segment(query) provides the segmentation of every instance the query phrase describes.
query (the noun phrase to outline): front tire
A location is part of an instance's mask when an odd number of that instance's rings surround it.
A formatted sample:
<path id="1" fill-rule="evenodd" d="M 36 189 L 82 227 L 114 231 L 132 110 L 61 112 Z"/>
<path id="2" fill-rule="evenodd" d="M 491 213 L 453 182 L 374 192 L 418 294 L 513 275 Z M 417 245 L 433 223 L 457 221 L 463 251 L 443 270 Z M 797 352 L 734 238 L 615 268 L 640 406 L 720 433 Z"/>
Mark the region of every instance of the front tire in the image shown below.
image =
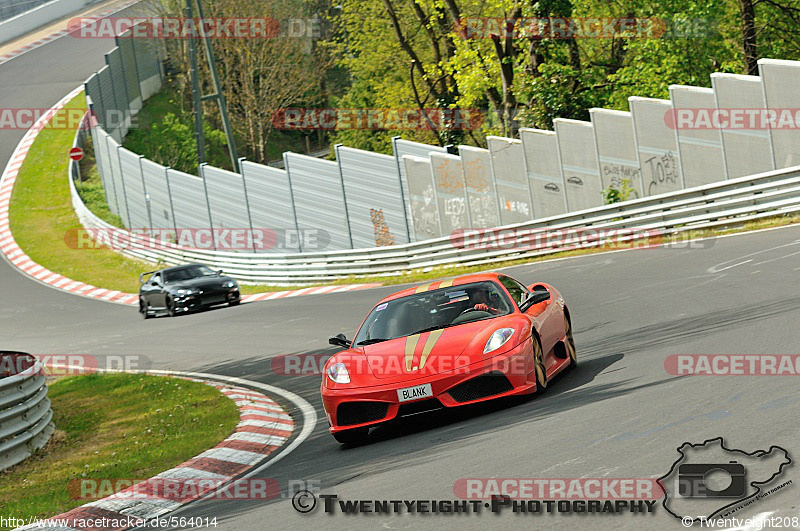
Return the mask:
<path id="1" fill-rule="evenodd" d="M 544 361 L 544 356 L 540 341 L 535 335 L 533 338 L 533 350 L 534 366 L 536 378 L 536 391 L 539 395 L 546 390 L 548 383 L 546 372 L 546 367 Z"/>
<path id="2" fill-rule="evenodd" d="M 239 305 L 241 301 L 239 300 L 234 300 L 236 301 L 231 301 L 228 303 L 229 307 L 239 306 L 237 305 Z"/>
<path id="3" fill-rule="evenodd" d="M 174 301 L 171 297 L 167 297 L 166 302 L 166 306 L 167 314 L 171 317 L 175 317 L 176 314 Z"/>
<path id="4" fill-rule="evenodd" d="M 139 304 L 139 311 L 143 318 L 144 319 L 146 320 L 151 318 L 150 311 L 149 311 L 147 303 L 140 299 Z"/>
<path id="5" fill-rule="evenodd" d="M 565 347 L 570 360 L 569 368 L 571 369 L 577 366 L 578 362 L 574 338 L 571 323 L 569 316 L 565 313 L 564 317 L 565 319 Z"/>
<path id="6" fill-rule="evenodd" d="M 334 438 L 340 443 L 346 445 L 359 443 L 365 441 L 369 431 L 369 427 L 362 427 L 333 433 Z"/>

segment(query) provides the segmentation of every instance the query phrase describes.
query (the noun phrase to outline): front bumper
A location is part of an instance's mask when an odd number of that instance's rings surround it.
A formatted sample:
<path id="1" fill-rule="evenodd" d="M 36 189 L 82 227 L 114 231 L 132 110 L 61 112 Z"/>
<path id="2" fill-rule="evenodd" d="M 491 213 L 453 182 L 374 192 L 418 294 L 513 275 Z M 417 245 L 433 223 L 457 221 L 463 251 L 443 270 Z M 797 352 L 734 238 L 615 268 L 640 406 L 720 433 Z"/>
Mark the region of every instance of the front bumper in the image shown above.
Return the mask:
<path id="1" fill-rule="evenodd" d="M 376 425 L 402 416 L 440 407 L 456 407 L 513 395 L 529 393 L 536 391 L 535 375 L 532 360 L 532 340 L 528 340 L 510 350 L 493 357 L 484 359 L 459 369 L 395 383 L 381 383 L 375 386 L 352 388 L 340 387 L 333 389 L 326 386 L 324 379 L 321 391 L 323 404 L 330 426 L 331 433 L 366 426 Z M 433 396 L 410 401 L 400 402 L 397 393 L 398 389 L 416 386 L 431 383 Z"/>
<path id="2" fill-rule="evenodd" d="M 174 299 L 175 309 L 176 312 L 186 312 L 198 310 L 207 307 L 220 304 L 227 304 L 241 301 L 241 295 L 238 288 L 228 290 L 197 294 L 188 295 Z"/>

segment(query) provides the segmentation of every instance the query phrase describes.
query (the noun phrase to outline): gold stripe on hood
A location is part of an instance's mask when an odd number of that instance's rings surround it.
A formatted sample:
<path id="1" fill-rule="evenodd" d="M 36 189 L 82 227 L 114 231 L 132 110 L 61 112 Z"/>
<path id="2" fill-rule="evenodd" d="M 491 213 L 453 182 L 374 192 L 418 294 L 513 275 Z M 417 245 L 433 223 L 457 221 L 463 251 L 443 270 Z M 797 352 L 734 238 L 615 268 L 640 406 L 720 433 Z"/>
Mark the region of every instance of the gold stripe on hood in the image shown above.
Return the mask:
<path id="1" fill-rule="evenodd" d="M 416 294 L 422 293 L 428 291 L 433 283 L 427 283 L 429 284 L 424 284 L 417 287 L 415 291 L 415 295 Z"/>
<path id="2" fill-rule="evenodd" d="M 420 334 L 414 334 L 406 338 L 405 347 L 405 359 L 406 371 L 410 372 L 412 368 L 413 360 Z"/>
<path id="3" fill-rule="evenodd" d="M 427 359 L 444 330 L 443 329 L 439 329 L 431 332 L 426 341 L 420 358 L 419 369 L 421 370 L 424 366 Z"/>

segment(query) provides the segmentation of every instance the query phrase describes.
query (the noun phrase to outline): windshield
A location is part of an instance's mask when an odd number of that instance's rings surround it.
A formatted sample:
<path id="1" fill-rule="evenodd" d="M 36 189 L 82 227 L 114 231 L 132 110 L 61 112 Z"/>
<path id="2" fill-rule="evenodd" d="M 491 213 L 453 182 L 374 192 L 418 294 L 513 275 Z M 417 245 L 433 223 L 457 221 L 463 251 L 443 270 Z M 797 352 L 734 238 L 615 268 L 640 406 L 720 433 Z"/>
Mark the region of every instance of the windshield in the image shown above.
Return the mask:
<path id="1" fill-rule="evenodd" d="M 193 279 L 195 278 L 218 275 L 218 273 L 206 266 L 194 266 L 190 267 L 164 272 L 164 282 L 173 282 Z"/>
<path id="2" fill-rule="evenodd" d="M 425 292 L 404 297 L 377 305 L 369 315 L 360 329 L 353 342 L 353 346 L 364 345 L 479 320 L 488 319 L 510 313 L 512 306 L 505 294 L 495 282 L 484 281 Z"/>

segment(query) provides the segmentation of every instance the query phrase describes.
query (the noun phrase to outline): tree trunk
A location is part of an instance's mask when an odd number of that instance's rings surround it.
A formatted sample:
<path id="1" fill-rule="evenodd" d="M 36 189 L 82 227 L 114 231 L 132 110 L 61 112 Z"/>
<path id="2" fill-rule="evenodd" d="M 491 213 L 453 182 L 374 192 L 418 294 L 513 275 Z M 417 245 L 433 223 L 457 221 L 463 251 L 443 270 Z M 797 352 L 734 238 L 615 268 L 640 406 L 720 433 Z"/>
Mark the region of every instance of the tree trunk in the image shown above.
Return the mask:
<path id="1" fill-rule="evenodd" d="M 741 19 L 741 23 L 744 69 L 746 74 L 753 75 L 758 75 L 758 67 L 757 62 L 758 58 L 756 42 L 755 13 L 754 5 L 752 0 L 738 0 Z"/>

